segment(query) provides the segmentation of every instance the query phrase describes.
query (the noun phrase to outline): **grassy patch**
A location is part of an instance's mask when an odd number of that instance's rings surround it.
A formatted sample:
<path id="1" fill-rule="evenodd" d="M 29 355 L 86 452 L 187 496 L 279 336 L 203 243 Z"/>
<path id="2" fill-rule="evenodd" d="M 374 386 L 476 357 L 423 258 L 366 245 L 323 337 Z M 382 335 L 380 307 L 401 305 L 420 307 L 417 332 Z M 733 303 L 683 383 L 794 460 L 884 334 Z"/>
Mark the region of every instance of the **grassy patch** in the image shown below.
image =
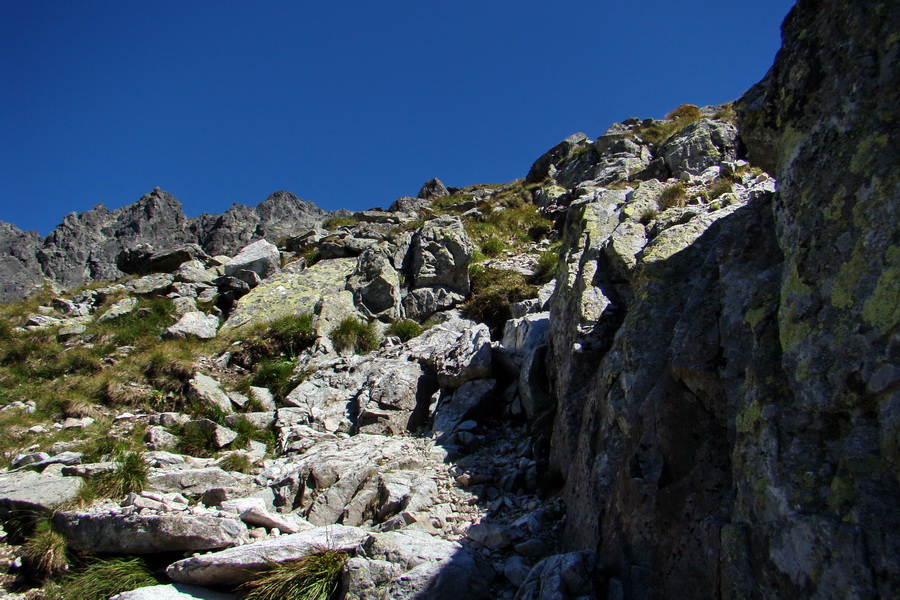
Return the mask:
<path id="1" fill-rule="evenodd" d="M 537 288 L 527 282 L 526 277 L 517 271 L 497 269 L 489 267 L 478 267 L 471 270 L 472 297 L 463 305 L 463 311 L 465 315 L 477 321 L 486 323 L 491 329 L 492 334 L 495 338 L 499 336 L 505 323 L 510 317 L 509 304 L 530 298 L 536 297 Z"/>
<path id="2" fill-rule="evenodd" d="M 325 550 L 307 556 L 297 561 L 270 564 L 267 570 L 256 579 L 241 586 L 246 591 L 244 600 L 328 600 L 337 589 L 341 572 L 348 556 L 346 552 L 329 550 Z"/>
<path id="3" fill-rule="evenodd" d="M 682 105 L 668 113 L 664 121 L 653 121 L 647 125 L 643 125 L 631 130 L 647 143 L 658 147 L 664 144 L 669 139 L 688 125 L 700 119 L 702 115 L 697 107 L 693 105 Z"/>
<path id="4" fill-rule="evenodd" d="M 402 319 L 392 322 L 387 331 L 388 336 L 395 336 L 400 338 L 403 343 L 422 334 L 424 330 L 417 322 L 407 319 Z"/>
<path id="5" fill-rule="evenodd" d="M 114 595 L 142 587 L 158 585 L 159 582 L 145 562 L 139 558 L 115 558 L 95 561 L 66 577 L 56 589 L 52 591 L 50 597 L 56 600 L 105 600 Z"/>
<path id="6" fill-rule="evenodd" d="M 245 417 L 238 417 L 230 427 L 234 431 L 239 435 L 232 443 L 230 447 L 237 448 L 245 448 L 252 441 L 264 443 L 269 451 L 274 450 L 275 440 L 274 432 L 270 429 L 257 428 Z"/>
<path id="7" fill-rule="evenodd" d="M 83 481 L 76 498 L 71 504 L 74 507 L 88 506 L 97 499 L 104 498 L 119 499 L 130 493 L 138 493 L 143 490 L 149 475 L 149 466 L 144 460 L 141 452 L 135 451 L 125 451 L 115 457 L 116 467 L 111 471 L 97 474 Z"/>
<path id="8" fill-rule="evenodd" d="M 661 193 L 658 200 L 658 206 L 660 210 L 666 210 L 670 208 L 679 207 L 683 206 L 687 199 L 687 192 L 683 183 L 679 182 L 666 187 Z"/>
<path id="9" fill-rule="evenodd" d="M 286 357 L 263 359 L 257 364 L 252 379 L 254 385 L 267 388 L 277 397 L 283 399 L 291 390 L 294 383 L 294 371 L 296 367 L 296 360 Z"/>
<path id="10" fill-rule="evenodd" d="M 322 227 L 329 230 L 337 229 L 343 227 L 352 227 L 356 225 L 358 221 L 356 219 L 349 217 L 334 216 L 325 219 L 322 223 Z"/>
<path id="11" fill-rule="evenodd" d="M 43 518 L 36 525 L 32 533 L 23 546 L 22 551 L 23 565 L 32 578 L 39 582 L 60 574 L 67 570 L 68 565 L 66 541 L 62 534 L 54 530 L 50 522 Z"/>
<path id="12" fill-rule="evenodd" d="M 719 178 L 712 183 L 708 191 L 708 196 L 709 200 L 715 200 L 725 194 L 733 191 L 733 182 L 726 178 Z"/>
<path id="13" fill-rule="evenodd" d="M 349 349 L 358 354 L 364 354 L 377 349 L 379 342 L 378 336 L 373 325 L 351 316 L 343 319 L 329 335 L 336 350 L 341 351 Z"/>
<path id="14" fill-rule="evenodd" d="M 231 452 L 219 460 L 217 464 L 219 468 L 228 471 L 233 471 L 248 474 L 254 465 L 249 455 L 242 452 Z"/>
<path id="15" fill-rule="evenodd" d="M 532 280 L 536 283 L 541 284 L 549 282 L 555 276 L 560 256 L 561 244 L 557 243 L 552 247 L 540 253 L 536 266 L 536 270 Z"/>

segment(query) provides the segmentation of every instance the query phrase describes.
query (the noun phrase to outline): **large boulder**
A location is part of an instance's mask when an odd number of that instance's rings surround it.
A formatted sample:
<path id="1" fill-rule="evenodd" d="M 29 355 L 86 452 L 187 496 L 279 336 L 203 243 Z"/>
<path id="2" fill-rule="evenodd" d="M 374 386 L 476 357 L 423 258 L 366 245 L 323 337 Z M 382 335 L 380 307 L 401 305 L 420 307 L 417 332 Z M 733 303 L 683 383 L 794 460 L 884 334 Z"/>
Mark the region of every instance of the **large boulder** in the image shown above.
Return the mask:
<path id="1" fill-rule="evenodd" d="M 188 338 L 205 339 L 212 339 L 216 337 L 219 324 L 219 319 L 214 315 L 208 315 L 199 311 L 189 311 L 181 316 L 178 322 L 166 329 L 163 335 L 163 339 L 184 339 Z"/>
<path id="2" fill-rule="evenodd" d="M 659 153 L 663 158 L 668 169 L 676 178 L 686 173 L 698 175 L 710 166 L 717 165 L 725 161 L 734 161 L 737 156 L 737 127 L 728 123 L 706 119 L 702 119 L 688 125 L 664 144 Z"/>
<path id="3" fill-rule="evenodd" d="M 213 591 L 203 587 L 180 584 L 161 585 L 149 586 L 140 588 L 115 595 L 109 600 L 237 600 L 237 595 Z"/>
<path id="4" fill-rule="evenodd" d="M 412 239 L 410 269 L 413 288 L 440 286 L 445 286 L 453 291 L 466 295 L 469 293 L 468 267 L 472 256 L 473 246 L 466 232 L 462 221 L 457 217 L 444 216 L 428 221 Z"/>
<path id="5" fill-rule="evenodd" d="M 345 567 L 343 585 L 347 600 L 379 600 L 386 597 L 395 600 L 413 600 L 419 598 L 449 599 L 458 598 L 485 599 L 490 597 L 490 583 L 493 578 L 493 572 L 489 564 L 478 555 L 456 542 L 447 541 L 419 531 L 410 530 L 401 532 L 372 533 L 363 541 Z"/>
<path id="6" fill-rule="evenodd" d="M 432 200 L 448 196 L 451 194 L 443 183 L 439 179 L 434 178 L 424 183 L 417 195 L 417 198 Z"/>
<path id="7" fill-rule="evenodd" d="M 44 282 L 41 266 L 36 257 L 37 251 L 43 241 L 36 232 L 23 232 L 13 225 L 0 221 L 0 302 L 7 302 L 24 297 L 40 289 Z"/>
<path id="8" fill-rule="evenodd" d="M 585 147 L 591 142 L 584 133 L 578 132 L 570 136 L 552 148 L 534 162 L 525 179 L 526 183 L 539 183 L 549 176 L 555 175 L 558 166 L 571 157 L 581 148 Z"/>
<path id="9" fill-rule="evenodd" d="M 0 474 L 0 515 L 13 515 L 18 512 L 25 511 L 48 512 L 74 499 L 82 482 L 81 477 L 63 477 L 47 474 L 39 474 L 32 471 L 23 471 L 14 473 Z"/>
<path id="10" fill-rule="evenodd" d="M 301 270 L 293 270 L 291 264 L 282 272 L 259 285 L 249 293 L 239 299 L 223 328 L 228 329 L 242 327 L 249 324 L 263 323 L 285 316 L 316 312 L 321 306 L 333 303 L 345 290 L 347 280 L 356 269 L 357 259 L 353 258 L 336 259 L 320 261 L 311 267 Z"/>
<path id="11" fill-rule="evenodd" d="M 91 553 L 146 554 L 174 551 L 187 551 L 208 550 L 242 544 L 247 538 L 247 527 L 238 519 L 222 518 L 207 514 L 192 515 L 179 513 L 137 514 L 58 512 L 53 517 L 54 527 L 65 536 L 69 543 L 83 551 Z"/>
<path id="12" fill-rule="evenodd" d="M 400 302 L 401 298 L 399 274 L 393 265 L 389 252 L 389 248 L 376 246 L 368 249 L 360 255 L 354 274 L 348 280 L 347 287 L 353 294 L 356 305 L 362 313 L 371 318 L 382 318 L 395 319 L 400 316 Z"/>
<path id="13" fill-rule="evenodd" d="M 280 270 L 280 252 L 276 246 L 263 239 L 244 247 L 233 259 L 224 265 L 225 276 L 241 278 L 241 272 L 250 271 L 258 275 L 261 280 L 266 279 Z"/>
<path id="14" fill-rule="evenodd" d="M 254 579 L 258 573 L 266 569 L 270 564 L 296 560 L 326 548 L 333 550 L 353 550 L 368 534 L 362 529 L 340 525 L 332 525 L 249 544 L 217 552 L 194 556 L 175 562 L 166 569 L 166 575 L 175 582 L 198 585 L 234 586 Z"/>

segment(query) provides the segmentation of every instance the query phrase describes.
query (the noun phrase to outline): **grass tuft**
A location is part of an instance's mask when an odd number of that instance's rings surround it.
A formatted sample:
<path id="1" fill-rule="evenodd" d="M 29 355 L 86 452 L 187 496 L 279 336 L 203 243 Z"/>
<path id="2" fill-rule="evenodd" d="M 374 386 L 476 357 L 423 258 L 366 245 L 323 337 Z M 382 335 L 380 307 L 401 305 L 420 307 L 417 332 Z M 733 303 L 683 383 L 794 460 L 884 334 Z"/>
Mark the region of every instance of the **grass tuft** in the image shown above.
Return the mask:
<path id="1" fill-rule="evenodd" d="M 256 579 L 241 586 L 246 592 L 243 600 L 328 600 L 337 589 L 341 572 L 348 557 L 347 553 L 342 551 L 324 550 L 295 561 L 270 564 L 268 569 Z"/>
<path id="2" fill-rule="evenodd" d="M 378 336 L 372 324 L 364 322 L 351 316 L 343 319 L 329 335 L 336 350 L 341 351 L 350 349 L 359 354 L 364 354 L 377 349 L 379 342 Z"/>
<path id="3" fill-rule="evenodd" d="M 402 319 L 392 322 L 387 331 L 387 335 L 399 337 L 403 343 L 420 335 L 421 335 L 424 330 L 417 322 L 407 319 Z"/>
<path id="4" fill-rule="evenodd" d="M 23 564 L 31 577 L 37 581 L 44 581 L 65 572 L 68 567 L 66 540 L 62 534 L 54 530 L 50 522 L 44 519 L 37 523 L 33 532 L 23 546 L 22 551 Z"/>
<path id="5" fill-rule="evenodd" d="M 683 206 L 687 199 L 687 192 L 683 183 L 679 182 L 666 187 L 661 193 L 658 200 L 658 206 L 660 210 L 666 210 L 670 208 L 679 207 Z"/>
<path id="6" fill-rule="evenodd" d="M 343 227 L 352 227 L 357 224 L 357 220 L 350 217 L 335 216 L 327 218 L 322 222 L 322 227 L 329 230 L 334 230 Z"/>
<path id="7" fill-rule="evenodd" d="M 463 313 L 474 320 L 485 323 L 490 327 L 492 335 L 495 339 L 499 336 L 505 323 L 510 317 L 509 304 L 535 297 L 537 290 L 535 286 L 529 284 L 524 275 L 516 271 L 499 269 L 488 267 L 478 267 L 471 270 L 472 297 L 463 305 Z"/>
<path id="8" fill-rule="evenodd" d="M 158 585 L 159 582 L 145 562 L 139 558 L 114 558 L 94 562 L 65 578 L 55 592 L 54 598 L 60 600 L 105 600 L 119 593 L 143 587 Z"/>

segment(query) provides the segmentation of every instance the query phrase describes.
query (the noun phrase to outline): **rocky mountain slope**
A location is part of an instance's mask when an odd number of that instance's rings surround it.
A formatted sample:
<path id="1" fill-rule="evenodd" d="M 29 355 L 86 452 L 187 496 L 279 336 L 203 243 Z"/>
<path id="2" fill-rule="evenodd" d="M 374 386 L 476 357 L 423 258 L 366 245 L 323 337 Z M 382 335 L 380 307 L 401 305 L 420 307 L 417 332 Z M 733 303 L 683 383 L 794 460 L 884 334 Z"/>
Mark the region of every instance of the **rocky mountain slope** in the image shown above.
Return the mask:
<path id="1" fill-rule="evenodd" d="M 221 215 L 202 215 L 196 218 L 185 218 L 180 202 L 166 192 L 157 189 L 130 205 L 111 211 L 100 205 L 81 214 L 71 213 L 43 241 L 34 232 L 24 233 L 11 224 L 0 223 L 0 301 L 15 300 L 35 292 L 47 283 L 67 289 L 95 281 L 110 281 L 135 273 L 160 268 L 153 260 L 187 244 L 198 245 L 194 253 L 213 255 L 232 254 L 250 242 L 268 237 L 276 241 L 287 234 L 311 225 L 325 216 L 320 208 L 287 192 L 277 191 L 253 209 L 237 204 Z"/>
<path id="2" fill-rule="evenodd" d="M 184 219 L 175 200 L 158 190 L 129 207 L 71 217 L 46 240 L 4 227 L 3 264 L 21 276 L 8 293 L 21 294 L 47 276 L 66 288 L 96 278 L 119 279 L 61 293 L 50 289 L 2 308 L 0 364 L 0 447 L 10 464 L 0 478 L 7 597 L 86 598 L 259 598 L 281 579 L 332 582 L 339 598 L 649 599 L 654 598 L 894 598 L 900 594 L 900 505 L 898 201 L 897 110 L 900 10 L 892 3 L 800 0 L 783 25 L 784 45 L 767 77 L 732 106 L 677 108 L 664 120 L 627 119 L 596 139 L 575 133 L 537 159 L 523 180 L 449 190 L 434 179 L 414 198 L 400 198 L 388 209 L 326 216 L 286 195 L 215 218 Z M 74 275 L 56 265 L 79 264 Z"/>

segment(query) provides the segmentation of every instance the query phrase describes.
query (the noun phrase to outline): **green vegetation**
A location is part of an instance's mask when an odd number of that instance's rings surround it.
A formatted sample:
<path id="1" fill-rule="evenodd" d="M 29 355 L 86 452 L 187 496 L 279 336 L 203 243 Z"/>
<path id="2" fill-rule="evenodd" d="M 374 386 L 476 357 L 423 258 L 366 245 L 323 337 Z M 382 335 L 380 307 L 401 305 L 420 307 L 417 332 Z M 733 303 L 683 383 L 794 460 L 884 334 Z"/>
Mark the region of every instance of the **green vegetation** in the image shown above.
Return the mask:
<path id="1" fill-rule="evenodd" d="M 255 427 L 246 417 L 240 416 L 229 427 L 239 435 L 232 443 L 230 447 L 235 449 L 246 448 L 251 440 L 266 444 L 269 451 L 274 450 L 275 440 L 274 432 L 270 429 L 263 429 Z"/>
<path id="2" fill-rule="evenodd" d="M 527 282 L 526 277 L 517 271 L 476 266 L 470 270 L 472 296 L 463 306 L 463 312 L 470 318 L 485 323 L 491 328 L 492 336 L 496 338 L 500 336 L 504 324 L 510 317 L 509 304 L 537 296 L 537 288 Z"/>
<path id="3" fill-rule="evenodd" d="M 63 535 L 54 530 L 50 522 L 43 518 L 36 525 L 32 533 L 23 546 L 22 551 L 23 564 L 29 574 L 37 581 L 43 581 L 62 573 L 68 568 L 66 541 Z"/>
<path id="4" fill-rule="evenodd" d="M 533 277 L 534 283 L 541 284 L 551 281 L 555 275 L 560 258 L 561 244 L 557 243 L 550 248 L 544 251 L 539 255 L 536 267 L 536 271 Z"/>
<path id="5" fill-rule="evenodd" d="M 267 570 L 256 579 L 241 586 L 246 592 L 243 600 L 329 600 L 337 589 L 341 572 L 349 556 L 344 551 L 324 550 L 295 561 L 270 564 Z"/>
<path id="6" fill-rule="evenodd" d="M 407 319 L 403 319 L 392 322 L 387 331 L 387 335 L 398 337 L 404 342 L 421 335 L 423 331 L 423 327 L 413 320 Z"/>
<path id="7" fill-rule="evenodd" d="M 252 379 L 253 385 L 267 388 L 277 397 L 283 399 L 291 390 L 294 383 L 294 371 L 296 367 L 295 359 L 283 357 L 263 359 L 257 363 Z"/>
<path id="8" fill-rule="evenodd" d="M 658 215 L 658 209 L 649 208 L 644 210 L 639 217 L 638 222 L 645 226 L 650 224 Z"/>
<path id="9" fill-rule="evenodd" d="M 358 221 L 356 219 L 349 217 L 334 216 L 325 219 L 322 223 L 322 227 L 329 230 L 334 230 L 343 227 L 352 227 L 356 225 Z"/>
<path id="10" fill-rule="evenodd" d="M 495 237 L 488 237 L 481 242 L 480 245 L 481 252 L 488 257 L 496 257 L 501 255 L 507 248 L 506 244 L 501 240 Z"/>
<path id="11" fill-rule="evenodd" d="M 142 587 L 157 585 L 159 582 L 144 561 L 139 558 L 113 558 L 93 562 L 63 579 L 60 585 L 50 591 L 50 598 L 57 600 L 105 600 L 116 594 Z"/>
<path id="12" fill-rule="evenodd" d="M 137 451 L 124 451 L 115 457 L 116 467 L 111 471 L 99 473 L 83 481 L 79 489 L 76 498 L 70 503 L 73 508 L 88 506 L 97 499 L 106 498 L 116 499 L 121 498 L 130 493 L 140 493 L 146 484 L 149 473 L 149 465 L 145 462 L 141 453 Z"/>
<path id="13" fill-rule="evenodd" d="M 181 429 L 177 446 L 177 451 L 182 454 L 185 454 L 196 457 L 208 457 L 215 453 L 213 436 L 213 432 L 203 428 L 196 422 L 187 422 Z"/>
<path id="14" fill-rule="evenodd" d="M 249 473 L 252 468 L 253 464 L 250 456 L 242 452 L 231 452 L 226 455 L 218 462 L 218 466 L 224 470 L 229 471 L 234 471 L 242 473 Z"/>
<path id="15" fill-rule="evenodd" d="M 683 183 L 679 182 L 667 187 L 662 191 L 658 200 L 658 206 L 660 210 L 666 210 L 670 208 L 684 206 L 687 199 L 687 192 Z"/>
<path id="16" fill-rule="evenodd" d="M 712 183 L 708 191 L 708 196 L 710 200 L 715 200 L 725 194 L 733 191 L 733 182 L 726 178 L 719 178 Z"/>
<path id="17" fill-rule="evenodd" d="M 329 335 L 336 350 L 341 351 L 350 349 L 359 354 L 364 354 L 377 349 L 379 342 L 378 336 L 372 324 L 364 322 L 351 316 L 343 319 Z"/>
<path id="18" fill-rule="evenodd" d="M 664 144 L 669 139 L 688 125 L 699 120 L 702 116 L 698 107 L 691 105 L 682 105 L 668 113 L 663 121 L 650 121 L 635 128 L 633 132 L 646 142 L 658 147 Z"/>

